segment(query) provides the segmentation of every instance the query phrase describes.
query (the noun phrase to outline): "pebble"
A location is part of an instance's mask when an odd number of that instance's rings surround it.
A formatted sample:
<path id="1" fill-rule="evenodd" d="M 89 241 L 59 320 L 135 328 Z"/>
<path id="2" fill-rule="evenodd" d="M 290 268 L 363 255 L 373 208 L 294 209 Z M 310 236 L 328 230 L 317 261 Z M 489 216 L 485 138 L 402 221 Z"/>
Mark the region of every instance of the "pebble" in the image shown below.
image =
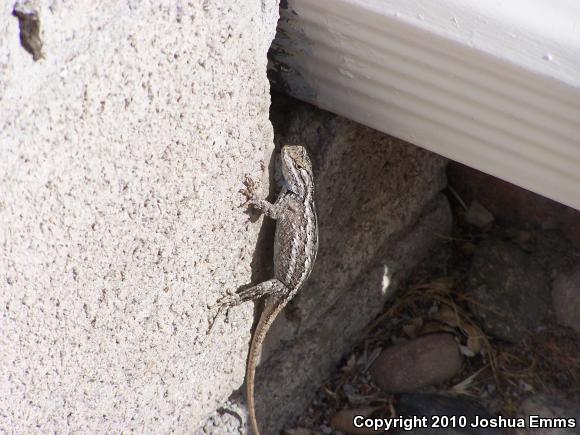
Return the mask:
<path id="1" fill-rule="evenodd" d="M 531 233 L 528 231 L 522 230 L 518 230 L 515 236 L 515 240 L 518 245 L 523 248 L 527 248 L 528 244 L 531 242 L 533 238 Z"/>
<path id="2" fill-rule="evenodd" d="M 469 294 L 473 300 L 470 304 L 471 310 L 480 320 L 484 330 L 488 333 L 512 343 L 518 343 L 528 337 L 527 332 L 533 332 L 545 314 L 550 301 L 549 278 L 541 264 L 514 244 L 500 240 L 490 239 L 482 243 L 475 252 L 467 281 Z"/>
<path id="3" fill-rule="evenodd" d="M 481 229 L 488 228 L 494 220 L 494 217 L 490 211 L 477 201 L 472 201 L 465 215 L 465 218 L 468 223 Z"/>
<path id="4" fill-rule="evenodd" d="M 459 348 L 452 335 L 444 333 L 423 336 L 410 341 L 392 346 L 384 350 L 372 365 L 369 371 L 374 382 L 387 392 L 408 392 L 423 387 L 440 383 L 453 377 L 462 369 L 462 359 Z"/>
<path id="5" fill-rule="evenodd" d="M 560 274 L 554 281 L 552 288 L 552 300 L 554 311 L 559 322 L 572 328 L 580 335 L 580 266 L 577 266 L 575 270 L 570 274 Z"/>
<path id="6" fill-rule="evenodd" d="M 470 242 L 463 242 L 459 247 L 461 254 L 465 257 L 472 257 L 476 249 L 476 245 L 474 243 Z"/>

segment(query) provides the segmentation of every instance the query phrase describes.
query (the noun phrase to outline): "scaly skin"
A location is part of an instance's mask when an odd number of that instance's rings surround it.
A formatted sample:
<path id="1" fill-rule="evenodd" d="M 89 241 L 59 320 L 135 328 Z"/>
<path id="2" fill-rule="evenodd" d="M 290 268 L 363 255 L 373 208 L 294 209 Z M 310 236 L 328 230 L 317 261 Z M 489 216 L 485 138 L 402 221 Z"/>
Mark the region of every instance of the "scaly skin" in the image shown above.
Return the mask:
<path id="1" fill-rule="evenodd" d="M 281 164 L 285 186 L 279 194 L 274 204 L 267 201 L 256 198 L 254 181 L 246 180 L 246 195 L 249 199 L 249 204 L 260 212 L 277 221 L 276 227 L 274 251 L 274 278 L 235 294 L 228 294 L 221 298 L 216 305 L 220 311 L 247 301 L 266 297 L 265 307 L 253 335 L 248 358 L 246 375 L 247 397 L 251 426 L 255 435 L 260 435 L 255 412 L 254 391 L 256 367 L 259 361 L 265 336 L 276 317 L 301 288 L 311 273 L 318 249 L 318 230 L 315 203 L 314 181 L 311 162 L 305 148 L 301 146 L 284 145 L 281 154 Z"/>

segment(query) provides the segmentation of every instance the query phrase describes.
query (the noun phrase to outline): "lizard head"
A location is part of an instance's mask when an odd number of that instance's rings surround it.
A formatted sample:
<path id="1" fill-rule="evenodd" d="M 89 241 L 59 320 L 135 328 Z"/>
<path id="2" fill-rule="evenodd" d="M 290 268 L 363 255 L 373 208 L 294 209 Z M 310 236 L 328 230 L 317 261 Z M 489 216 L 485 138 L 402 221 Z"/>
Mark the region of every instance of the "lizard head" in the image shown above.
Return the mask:
<path id="1" fill-rule="evenodd" d="M 285 183 L 288 190 L 293 193 L 301 197 L 306 196 L 308 190 L 313 184 L 313 173 L 311 161 L 304 146 L 298 145 L 283 145 L 281 153 L 281 166 Z"/>

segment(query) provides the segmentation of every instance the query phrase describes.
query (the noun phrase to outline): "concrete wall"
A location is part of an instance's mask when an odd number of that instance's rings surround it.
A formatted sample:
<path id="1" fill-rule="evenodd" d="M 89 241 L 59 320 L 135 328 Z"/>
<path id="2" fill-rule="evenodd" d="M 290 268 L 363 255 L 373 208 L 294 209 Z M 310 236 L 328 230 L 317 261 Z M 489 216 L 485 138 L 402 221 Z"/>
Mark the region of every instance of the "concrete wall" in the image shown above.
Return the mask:
<path id="1" fill-rule="evenodd" d="M 244 197 L 238 193 L 245 173 L 268 181 L 261 164 L 272 152 L 272 127 L 268 121 L 269 87 L 266 75 L 266 53 L 274 34 L 278 11 L 276 1 L 199 0 L 189 1 L 90 1 L 66 2 L 58 0 L 16 5 L 18 10 L 37 9 L 43 58 L 34 59 L 20 42 L 19 19 L 13 15 L 13 1 L 0 2 L 0 432 L 143 431 L 147 432 L 190 431 L 243 381 L 247 339 L 253 318 L 252 306 L 243 306 L 230 317 L 245 328 L 236 336 L 205 336 L 209 315 L 206 306 L 226 290 L 251 279 L 250 264 L 259 227 L 250 223 L 239 207 Z"/>

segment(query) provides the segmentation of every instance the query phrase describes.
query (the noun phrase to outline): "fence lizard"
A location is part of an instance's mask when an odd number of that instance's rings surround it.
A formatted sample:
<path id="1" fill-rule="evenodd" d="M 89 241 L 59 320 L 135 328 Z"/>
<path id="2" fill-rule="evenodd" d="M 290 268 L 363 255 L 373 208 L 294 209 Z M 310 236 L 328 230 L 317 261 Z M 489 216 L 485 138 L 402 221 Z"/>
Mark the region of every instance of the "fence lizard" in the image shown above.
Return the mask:
<path id="1" fill-rule="evenodd" d="M 235 306 L 246 301 L 266 297 L 265 306 L 253 335 L 248 357 L 246 373 L 247 401 L 252 429 L 255 435 L 259 435 L 254 402 L 254 384 L 256 367 L 260 358 L 263 342 L 268 330 L 276 317 L 301 288 L 311 273 L 318 249 L 318 232 L 313 174 L 311 162 L 305 147 L 296 145 L 284 145 L 281 152 L 281 167 L 284 181 L 284 185 L 274 204 L 257 198 L 255 194 L 256 185 L 251 179 L 247 179 L 244 193 L 248 198 L 248 204 L 263 214 L 277 221 L 276 226 L 274 250 L 274 278 L 234 294 L 228 294 L 219 299 L 215 306 L 220 310 Z"/>

